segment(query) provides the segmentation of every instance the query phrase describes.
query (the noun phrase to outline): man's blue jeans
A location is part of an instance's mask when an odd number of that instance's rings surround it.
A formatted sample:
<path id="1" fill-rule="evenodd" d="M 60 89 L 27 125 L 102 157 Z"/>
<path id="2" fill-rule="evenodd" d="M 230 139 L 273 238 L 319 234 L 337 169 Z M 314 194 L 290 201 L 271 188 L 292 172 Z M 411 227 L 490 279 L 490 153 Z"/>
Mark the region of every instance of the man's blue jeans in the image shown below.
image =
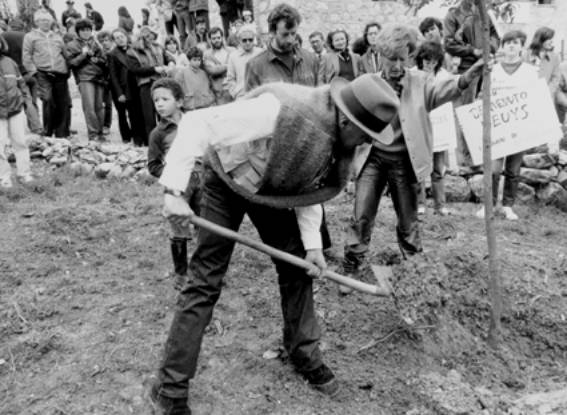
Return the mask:
<path id="1" fill-rule="evenodd" d="M 355 272 L 363 261 L 368 250 L 380 200 L 386 186 L 388 186 L 398 221 L 396 229 L 398 242 L 403 254 L 414 254 L 422 251 L 417 212 L 417 195 L 415 189 L 417 181 L 407 152 L 397 153 L 391 153 L 380 151 L 374 146 L 356 182 L 354 216 L 347 231 L 344 266 L 346 274 Z"/>
<path id="2" fill-rule="evenodd" d="M 89 81 L 80 81 L 78 87 L 80 92 L 83 110 L 85 117 L 88 135 L 89 140 L 95 140 L 102 136 L 104 124 L 104 108 L 103 104 L 104 86 L 103 84 Z"/>
<path id="3" fill-rule="evenodd" d="M 220 296 L 222 284 L 236 242 L 202 228 L 198 232 L 197 246 L 189 265 L 189 280 L 179 293 L 176 309 L 165 346 L 164 358 L 159 371 L 160 388 L 159 394 L 172 398 L 186 398 L 188 393 L 189 380 L 194 377 L 204 332 L 211 319 L 214 307 Z M 203 174 L 201 217 L 224 227 L 237 231 L 245 215 L 249 216 L 264 243 L 297 256 L 305 256 L 295 213 L 293 209 L 276 209 L 251 203 L 232 191 L 210 167 L 205 163 Z M 282 261 L 273 260 L 277 270 L 283 321 L 283 343 L 290 357 L 290 361 L 299 372 L 306 372 L 317 369 L 322 365 L 321 354 L 318 345 L 321 333 L 314 310 L 312 279 L 305 271 Z M 265 284 L 260 279 L 256 284 Z"/>

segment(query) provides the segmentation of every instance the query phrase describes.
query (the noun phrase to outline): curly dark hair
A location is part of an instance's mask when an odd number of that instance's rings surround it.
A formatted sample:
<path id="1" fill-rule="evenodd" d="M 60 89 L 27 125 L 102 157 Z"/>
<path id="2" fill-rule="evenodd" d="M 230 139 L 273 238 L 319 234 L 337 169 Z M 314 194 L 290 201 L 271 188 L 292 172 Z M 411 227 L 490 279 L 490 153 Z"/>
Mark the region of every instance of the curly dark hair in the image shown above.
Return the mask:
<path id="1" fill-rule="evenodd" d="M 184 95 L 183 89 L 180 83 L 174 79 L 169 77 L 159 78 L 161 79 L 156 80 L 152 86 L 151 91 L 152 95 L 155 90 L 161 88 L 165 89 L 170 90 L 175 100 L 179 101 L 184 99 Z"/>
<path id="2" fill-rule="evenodd" d="M 282 3 L 275 6 L 268 16 L 268 22 L 269 30 L 272 34 L 276 32 L 278 23 L 283 20 L 285 24 L 286 29 L 290 29 L 300 24 L 302 19 L 298 11 L 293 7 L 284 3 Z"/>
<path id="3" fill-rule="evenodd" d="M 443 30 L 443 26 L 442 21 L 434 17 L 427 17 L 421 21 L 419 25 L 419 30 L 423 36 L 427 32 L 433 27 L 436 26 L 442 34 Z"/>
<path id="4" fill-rule="evenodd" d="M 203 51 L 199 48 L 195 46 L 189 49 L 186 54 L 188 59 L 197 58 L 203 58 Z"/>
<path id="5" fill-rule="evenodd" d="M 88 19 L 80 19 L 76 21 L 75 26 L 75 30 L 77 34 L 82 30 L 93 30 L 93 23 Z"/>
<path id="6" fill-rule="evenodd" d="M 434 69 L 434 73 L 437 73 L 442 66 L 444 59 L 444 53 L 442 45 L 438 42 L 432 41 L 424 41 L 418 48 L 415 60 L 417 65 L 418 69 L 423 70 L 423 64 L 424 60 L 435 61 L 437 62 Z"/>
<path id="7" fill-rule="evenodd" d="M 212 35 L 217 34 L 215 33 L 220 33 L 221 37 L 224 37 L 224 33 L 222 29 L 220 27 L 216 26 L 210 29 L 208 34 L 209 38 L 210 39 Z"/>

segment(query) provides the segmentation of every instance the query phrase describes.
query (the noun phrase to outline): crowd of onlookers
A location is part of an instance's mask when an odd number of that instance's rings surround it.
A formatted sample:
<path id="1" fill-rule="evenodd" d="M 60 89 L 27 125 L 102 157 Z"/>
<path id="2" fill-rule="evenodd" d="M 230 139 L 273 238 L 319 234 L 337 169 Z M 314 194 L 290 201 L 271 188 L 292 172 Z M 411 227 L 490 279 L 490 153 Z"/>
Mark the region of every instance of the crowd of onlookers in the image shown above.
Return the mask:
<path id="1" fill-rule="evenodd" d="M 289 42 L 290 51 L 281 50 L 283 44 L 272 42 L 276 28 L 270 28 L 270 39 L 259 39 L 250 1 L 217 0 L 223 27 L 210 27 L 209 6 L 207 0 L 149 0 L 141 11 L 142 19 L 138 26 L 125 7 L 117 7 L 118 27 L 109 29 L 103 16 L 88 1 L 84 5 L 84 17 L 76 8 L 73 0 L 67 0 L 67 8 L 58 19 L 46 0 L 33 16 L 33 28 L 29 29 L 18 18 L 3 23 L 2 52 L 16 63 L 15 78 L 22 85 L 20 98 L 17 86 L 5 85 L 8 95 L 13 94 L 7 111 L 11 136 L 15 149 L 24 148 L 23 128 L 13 126 L 25 119 L 30 131 L 44 136 L 67 137 L 71 135 L 71 105 L 68 78 L 72 75 L 78 87 L 89 140 L 104 140 L 109 131 L 114 107 L 122 140 L 138 146 L 147 146 L 151 132 L 159 121 L 152 97 L 152 84 L 162 77 L 172 77 L 182 86 L 184 111 L 224 104 L 242 97 L 247 91 L 269 81 L 284 81 L 313 86 L 328 83 L 337 76 L 352 80 L 364 73 L 380 73 L 382 65 L 377 40 L 382 27 L 378 20 L 369 22 L 360 37 L 351 40 L 351 34 L 341 28 L 325 34 L 317 30 L 310 34 L 306 45 L 297 32 Z M 462 74 L 481 57 L 482 31 L 478 14 L 471 0 L 462 0 L 459 5 L 449 10 L 443 22 L 431 17 L 423 19 L 414 31 L 420 45 L 412 57 L 411 64 L 436 76 L 452 73 Z M 540 75 L 547 80 L 562 121 L 567 99 L 567 87 L 559 69 L 559 57 L 553 50 L 553 30 L 545 27 L 537 31 L 521 58 L 538 68 Z M 436 153 L 433 163 L 432 186 L 436 212 L 446 215 L 442 185 L 446 156 Z M 455 105 L 473 102 L 479 91 L 479 84 L 475 82 L 461 96 Z M 29 163 L 18 149 L 18 175 L 30 181 Z M 502 51 L 497 30 L 491 27 L 491 52 Z M 461 164 L 467 164 L 465 141 L 459 139 Z M 2 167 L 0 179 L 8 186 L 6 167 Z M 41 120 L 37 105 L 38 98 L 42 104 Z"/>

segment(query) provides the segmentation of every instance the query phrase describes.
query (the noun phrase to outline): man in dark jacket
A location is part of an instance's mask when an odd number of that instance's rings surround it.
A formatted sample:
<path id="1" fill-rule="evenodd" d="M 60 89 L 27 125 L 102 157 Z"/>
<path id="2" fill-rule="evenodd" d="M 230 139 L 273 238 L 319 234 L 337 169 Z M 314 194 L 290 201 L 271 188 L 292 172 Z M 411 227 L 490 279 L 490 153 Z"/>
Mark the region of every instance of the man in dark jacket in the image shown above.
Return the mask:
<path id="1" fill-rule="evenodd" d="M 139 93 L 135 75 L 128 70 L 128 35 L 126 31 L 119 28 L 112 31 L 112 38 L 115 43 L 115 46 L 108 56 L 108 60 L 112 97 L 117 111 L 120 134 L 123 142 L 127 143 L 133 140 L 136 143 L 141 143 L 143 135 L 143 118 L 138 99 Z"/>
<path id="2" fill-rule="evenodd" d="M 53 22 L 52 15 L 44 9 L 39 8 L 34 14 L 34 22 L 37 28 L 25 34 L 22 49 L 22 61 L 28 75 L 35 77 L 38 87 L 38 93 L 43 105 L 43 120 L 44 134 L 49 137 L 53 134 L 60 138 L 69 136 L 70 106 L 71 101 L 68 86 L 68 68 L 64 54 L 65 45 L 61 36 L 51 30 Z"/>
<path id="3" fill-rule="evenodd" d="M 29 129 L 34 133 L 41 134 L 43 130 L 41 121 L 39 115 L 37 104 L 37 83 L 35 78 L 28 73 L 23 65 L 22 58 L 22 51 L 23 41 L 25 34 L 25 25 L 23 21 L 16 18 L 11 21 L 9 25 L 9 30 L 1 34 L 8 46 L 8 50 L 7 54 L 17 65 L 23 77 L 26 82 L 26 86 L 28 90 L 26 95 L 24 95 L 25 101 L 24 108 Z"/>
<path id="4" fill-rule="evenodd" d="M 103 130 L 104 124 L 104 114 L 103 101 L 106 61 L 102 49 L 95 39 L 92 33 L 93 25 L 89 19 L 80 19 L 75 25 L 77 36 L 75 39 L 67 44 L 66 53 L 69 65 L 73 71 L 81 96 L 83 111 L 85 116 L 89 140 L 104 140 Z"/>
<path id="5" fill-rule="evenodd" d="M 296 33 L 301 20 L 299 12 L 294 8 L 286 4 L 281 4 L 274 8 L 268 17 L 269 30 L 272 35 L 271 41 L 266 49 L 248 62 L 246 67 L 245 82 L 245 88 L 248 92 L 261 85 L 272 82 L 283 82 L 311 86 L 318 86 L 318 75 L 319 61 L 315 54 L 304 49 L 296 46 Z M 324 217 L 321 230 L 324 248 L 328 254 L 332 254 L 330 250 L 332 243 Z"/>
<path id="6" fill-rule="evenodd" d="M 67 28 L 67 19 L 70 18 L 77 19 L 81 19 L 82 17 L 80 13 L 74 8 L 74 0 L 66 0 L 67 8 L 62 14 L 61 21 L 63 26 Z"/>
<path id="7" fill-rule="evenodd" d="M 104 21 L 103 17 L 98 11 L 94 10 L 90 2 L 87 2 L 83 5 L 85 6 L 86 14 L 86 18 L 90 19 L 93 23 L 95 32 L 96 31 L 100 31 L 104 25 Z"/>

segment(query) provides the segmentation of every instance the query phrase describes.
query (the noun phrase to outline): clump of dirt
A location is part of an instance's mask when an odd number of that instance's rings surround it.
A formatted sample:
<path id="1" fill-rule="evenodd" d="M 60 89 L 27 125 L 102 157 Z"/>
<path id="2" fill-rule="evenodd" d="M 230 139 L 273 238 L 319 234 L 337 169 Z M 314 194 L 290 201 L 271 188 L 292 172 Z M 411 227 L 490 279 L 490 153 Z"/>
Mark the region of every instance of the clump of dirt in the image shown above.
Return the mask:
<path id="1" fill-rule="evenodd" d="M 486 278 L 481 259 L 470 253 L 464 254 L 448 255 L 443 258 L 421 255 L 413 256 L 393 267 L 393 280 L 394 296 L 396 304 L 404 321 L 410 325 L 424 325 L 437 324 L 441 315 L 448 313 L 458 320 L 465 318 L 475 319 L 486 310 L 488 305 L 484 301 L 486 289 Z"/>
<path id="2" fill-rule="evenodd" d="M 487 288 L 488 274 L 486 262 L 473 252 L 464 253 L 448 251 L 441 257 L 417 255 L 393 267 L 393 287 L 395 304 L 410 333 L 416 335 L 428 351 L 437 356 L 458 356 L 486 349 L 485 338 L 489 327 L 491 306 Z M 566 296 L 567 291 L 536 295 L 531 288 L 524 293 L 517 287 L 503 286 L 504 311 L 502 317 L 502 335 L 506 340 L 506 346 L 525 358 L 545 357 L 552 360 L 559 356 L 565 356 L 567 351 Z"/>

